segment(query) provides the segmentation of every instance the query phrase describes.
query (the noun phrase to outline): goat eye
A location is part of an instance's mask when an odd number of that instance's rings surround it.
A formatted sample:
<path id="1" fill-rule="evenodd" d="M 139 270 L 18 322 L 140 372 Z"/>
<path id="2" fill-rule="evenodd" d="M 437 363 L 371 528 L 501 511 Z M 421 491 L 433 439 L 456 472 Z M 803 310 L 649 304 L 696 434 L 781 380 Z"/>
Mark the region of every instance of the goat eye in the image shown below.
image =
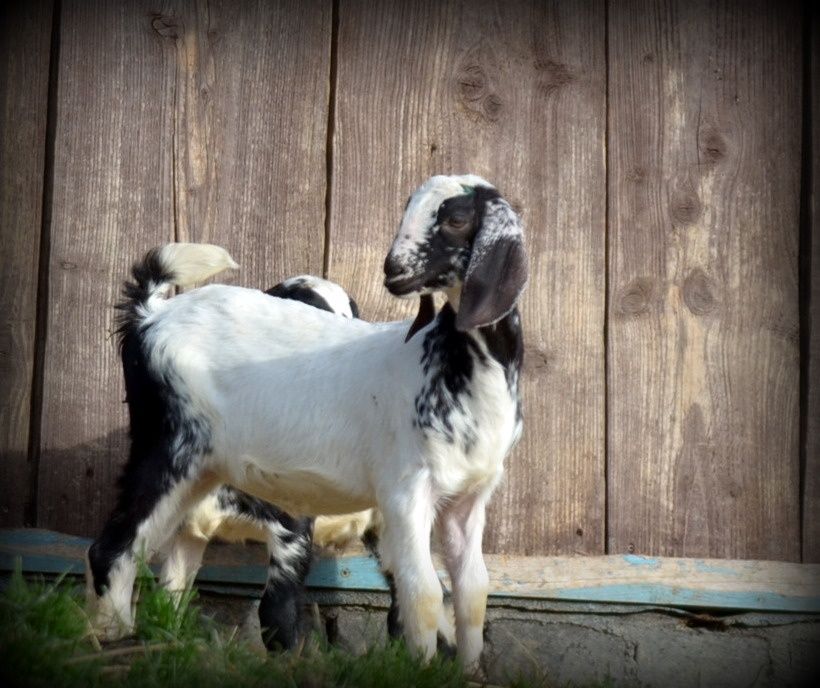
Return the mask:
<path id="1" fill-rule="evenodd" d="M 469 218 L 461 217 L 451 217 L 446 221 L 446 225 L 451 229 L 459 231 L 465 229 L 468 225 L 470 221 Z"/>

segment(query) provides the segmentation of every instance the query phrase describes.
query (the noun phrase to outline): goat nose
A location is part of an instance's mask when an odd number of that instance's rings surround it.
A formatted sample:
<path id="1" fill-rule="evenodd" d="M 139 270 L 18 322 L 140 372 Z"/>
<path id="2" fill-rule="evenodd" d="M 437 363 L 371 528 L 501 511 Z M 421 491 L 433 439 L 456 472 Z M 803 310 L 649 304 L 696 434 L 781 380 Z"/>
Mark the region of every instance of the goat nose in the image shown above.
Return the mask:
<path id="1" fill-rule="evenodd" d="M 404 272 L 404 268 L 398 260 L 392 254 L 388 254 L 384 263 L 384 270 L 385 276 L 389 279 L 400 275 Z"/>

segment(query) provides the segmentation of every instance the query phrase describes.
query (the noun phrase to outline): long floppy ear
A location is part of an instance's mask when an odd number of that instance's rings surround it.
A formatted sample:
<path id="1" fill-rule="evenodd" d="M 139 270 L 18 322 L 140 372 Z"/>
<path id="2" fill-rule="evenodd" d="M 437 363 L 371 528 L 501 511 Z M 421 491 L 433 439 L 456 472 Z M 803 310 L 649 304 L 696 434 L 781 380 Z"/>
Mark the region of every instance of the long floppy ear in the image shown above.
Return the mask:
<path id="1" fill-rule="evenodd" d="M 497 198 L 487 202 L 482 223 L 474 240 L 471 257 L 464 280 L 456 322 L 456 329 L 463 331 L 492 324 L 503 317 L 512 310 L 526 283 L 528 273 L 527 256 L 523 241 L 523 232 L 519 217 L 504 199 Z"/>

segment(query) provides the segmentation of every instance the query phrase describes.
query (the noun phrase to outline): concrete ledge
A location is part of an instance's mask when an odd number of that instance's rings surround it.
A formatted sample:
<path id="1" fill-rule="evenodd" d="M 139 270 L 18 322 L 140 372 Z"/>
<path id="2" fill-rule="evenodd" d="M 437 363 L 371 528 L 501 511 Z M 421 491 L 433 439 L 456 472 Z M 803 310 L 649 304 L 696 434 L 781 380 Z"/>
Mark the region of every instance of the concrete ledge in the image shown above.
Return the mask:
<path id="1" fill-rule="evenodd" d="M 820 673 L 820 616 L 785 613 L 714 614 L 636 605 L 493 598 L 489 601 L 482 666 L 489 682 L 503 686 L 518 676 L 541 686 L 599 685 L 675 688 L 706 686 L 731 688 L 773 686 L 814 686 Z M 352 653 L 361 653 L 386 641 L 387 593 L 343 590 L 312 590 L 307 597 L 315 606 L 315 628 Z M 200 593 L 203 607 L 222 621 L 239 625 L 249 641 L 260 643 L 255 600 L 204 591 Z"/>

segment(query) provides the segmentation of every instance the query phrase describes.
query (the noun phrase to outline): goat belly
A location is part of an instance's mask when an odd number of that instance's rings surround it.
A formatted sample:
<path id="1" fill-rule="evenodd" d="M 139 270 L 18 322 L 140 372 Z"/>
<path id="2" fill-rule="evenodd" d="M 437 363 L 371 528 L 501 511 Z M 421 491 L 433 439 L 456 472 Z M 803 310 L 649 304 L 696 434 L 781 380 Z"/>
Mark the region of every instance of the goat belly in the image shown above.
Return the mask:
<path id="1" fill-rule="evenodd" d="M 230 467 L 230 482 L 245 491 L 261 499 L 272 502 L 292 515 L 304 515 L 313 516 L 351 513 L 374 507 L 375 503 L 372 496 L 338 480 L 332 480 L 318 474 L 306 471 L 282 472 L 272 472 L 260 468 L 256 462 L 241 460 Z"/>

